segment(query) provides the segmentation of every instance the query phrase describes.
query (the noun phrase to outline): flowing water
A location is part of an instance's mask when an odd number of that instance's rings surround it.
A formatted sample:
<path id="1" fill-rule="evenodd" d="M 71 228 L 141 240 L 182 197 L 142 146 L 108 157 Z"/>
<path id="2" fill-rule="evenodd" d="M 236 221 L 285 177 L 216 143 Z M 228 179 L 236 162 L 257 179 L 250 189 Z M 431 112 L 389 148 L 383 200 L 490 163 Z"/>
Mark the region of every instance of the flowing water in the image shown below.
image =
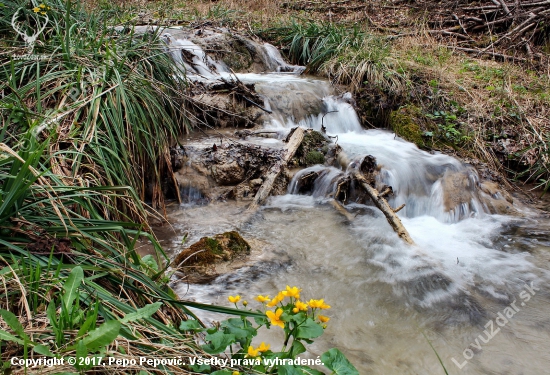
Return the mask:
<path id="1" fill-rule="evenodd" d="M 503 196 L 481 192 L 479 177 L 474 169 L 449 156 L 428 153 L 386 131 L 362 129 L 348 95 L 337 96 L 327 81 L 288 74 L 242 74 L 238 79 L 256 83 L 256 90 L 265 97 L 265 106 L 273 110 L 272 118 L 264 127 L 284 131 L 296 125 L 317 129 L 324 125 L 352 161 L 364 155 L 374 155 L 381 168 L 378 183 L 392 186 L 394 193 L 389 202 L 392 207 L 407 204 L 398 214 L 416 244 L 412 247 L 400 240 L 379 211 L 372 206 L 350 202 L 346 206 L 355 217 L 350 221 L 334 210 L 327 197 L 334 190 L 335 179 L 346 171 L 332 167 L 315 166 L 296 174 L 287 195 L 272 197 L 256 216 L 239 230 L 243 237 L 252 241 L 255 249 L 247 266 L 219 277 L 208 285 L 188 285 L 174 278 L 173 285 L 181 298 L 229 306 L 226 296 L 239 294 L 250 301 L 257 294 L 275 294 L 287 285 L 302 287 L 305 298 L 324 298 L 332 307 L 328 314 L 331 318 L 324 335 L 309 347 L 309 355 L 317 356 L 333 346 L 341 349 L 363 374 L 442 374 L 443 370 L 430 343 L 441 358 L 450 374 L 550 374 L 550 296 L 546 287 L 549 276 L 550 224 L 548 219 L 524 207 L 515 206 L 515 216 L 491 214 L 491 201 L 503 201 Z M 190 235 L 187 242 L 232 229 L 245 208 L 244 203 L 226 202 L 203 205 L 187 204 L 172 210 L 170 216 L 176 234 L 165 238 L 165 247 L 178 252 L 184 232 Z M 311 171 L 321 173 L 308 195 L 298 194 L 297 179 Z M 282 332 L 274 328 L 261 334 L 261 339 L 275 345 L 282 340 Z M 274 58 L 273 66 L 282 66 L 280 55 Z M 221 316 L 203 315 L 207 319 L 222 320 Z M 188 49 L 190 42 L 176 41 Z M 267 143 L 266 139 L 258 138 L 252 142 Z M 223 73 L 209 70 L 207 76 Z"/>

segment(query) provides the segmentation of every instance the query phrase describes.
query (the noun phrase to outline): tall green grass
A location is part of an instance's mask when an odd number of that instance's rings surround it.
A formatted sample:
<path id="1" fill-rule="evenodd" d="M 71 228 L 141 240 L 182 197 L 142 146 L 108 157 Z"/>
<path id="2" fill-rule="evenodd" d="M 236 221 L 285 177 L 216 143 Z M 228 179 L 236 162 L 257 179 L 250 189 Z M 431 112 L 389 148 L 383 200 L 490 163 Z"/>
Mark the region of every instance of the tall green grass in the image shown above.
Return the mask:
<path id="1" fill-rule="evenodd" d="M 401 94 L 406 88 L 407 78 L 397 61 L 393 60 L 390 53 L 391 45 L 388 39 L 375 35 L 356 25 L 352 27 L 315 21 L 293 21 L 288 25 L 261 30 L 260 35 L 280 45 L 293 63 L 307 66 L 307 72 L 325 74 L 332 82 L 349 85 L 354 92 L 366 84 L 377 87 L 387 92 Z"/>
<path id="2" fill-rule="evenodd" d="M 135 35 L 129 25 L 121 31 L 116 31 L 100 13 L 87 14 L 75 3 L 58 1 L 45 2 L 51 9 L 47 11 L 49 20 L 48 26 L 37 42 L 33 53 L 44 57 L 38 60 L 14 57 L 24 51 L 22 41 L 18 40 L 13 30 L 7 37 L 12 38 L 11 47 L 3 52 L 0 67 L 0 80 L 4 94 L 2 103 L 3 121 L 8 124 L 8 144 L 13 144 L 16 135 L 32 125 L 37 125 L 38 137 L 51 136 L 52 167 L 76 185 L 88 186 L 111 185 L 132 186 L 141 200 L 148 200 L 156 207 L 162 207 L 163 199 L 162 181 L 163 176 L 171 174 L 169 147 L 187 128 L 184 103 L 186 84 L 184 72 L 178 72 L 165 52 L 157 32 Z M 11 22 L 12 14 L 20 8 L 21 20 L 31 19 L 33 2 L 19 1 L 8 4 L 2 23 L 4 32 L 10 32 L 4 25 Z M 131 218 L 140 218 L 134 207 L 123 207 L 116 203 L 118 209 Z"/>

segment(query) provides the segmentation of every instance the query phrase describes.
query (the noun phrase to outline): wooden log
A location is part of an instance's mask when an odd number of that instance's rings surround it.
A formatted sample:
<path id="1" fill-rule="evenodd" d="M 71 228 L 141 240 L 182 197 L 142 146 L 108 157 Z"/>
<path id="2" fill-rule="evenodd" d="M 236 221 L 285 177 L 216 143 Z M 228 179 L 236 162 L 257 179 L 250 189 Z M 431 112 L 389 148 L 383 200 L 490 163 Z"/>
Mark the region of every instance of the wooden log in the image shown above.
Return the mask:
<path id="1" fill-rule="evenodd" d="M 265 179 L 247 210 L 249 212 L 257 210 L 261 204 L 263 204 L 272 191 L 274 182 L 280 174 L 282 170 L 294 156 L 304 137 L 305 131 L 303 128 L 298 127 L 292 130 L 292 134 L 288 141 L 287 145 L 285 146 L 281 160 L 274 164 Z"/>
<path id="2" fill-rule="evenodd" d="M 336 210 L 339 213 L 343 216 L 350 222 L 354 220 L 355 216 L 356 215 L 354 215 L 348 211 L 346 209 L 340 202 L 334 199 L 330 201 L 330 203 Z"/>
<path id="3" fill-rule="evenodd" d="M 356 170 L 351 173 L 354 178 L 371 198 L 376 207 L 380 209 L 385 216 L 389 224 L 402 240 L 412 245 L 414 242 L 394 211 L 385 199 L 380 195 L 378 191 L 369 184 L 367 180 L 359 170 Z"/>

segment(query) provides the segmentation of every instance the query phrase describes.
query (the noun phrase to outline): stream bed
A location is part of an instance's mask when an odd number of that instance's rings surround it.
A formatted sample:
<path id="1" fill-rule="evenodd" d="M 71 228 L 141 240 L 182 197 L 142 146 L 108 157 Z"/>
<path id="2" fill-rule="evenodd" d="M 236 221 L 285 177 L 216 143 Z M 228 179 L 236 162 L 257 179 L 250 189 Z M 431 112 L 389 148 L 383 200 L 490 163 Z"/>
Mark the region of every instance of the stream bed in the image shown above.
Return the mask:
<path id="1" fill-rule="evenodd" d="M 450 374 L 544 374 L 550 372 L 550 296 L 548 292 L 550 249 L 550 219 L 538 211 L 506 200 L 500 193 L 489 194 L 481 190 L 479 176 L 474 169 L 447 155 L 426 152 L 386 131 L 363 129 L 346 95 L 335 95 L 328 81 L 289 74 L 238 74 L 240 81 L 255 83 L 257 92 L 265 98 L 264 106 L 272 111 L 271 119 L 264 124 L 264 128 L 284 132 L 295 126 L 317 129 L 324 125 L 328 134 L 342 147 L 351 160 L 362 155 L 373 155 L 381 166 L 380 183 L 392 186 L 394 193 L 389 202 L 392 207 L 406 204 L 399 216 L 416 244 L 410 247 L 398 238 L 382 214 L 371 205 L 348 202 L 346 207 L 354 217 L 352 221 L 337 212 L 329 203 L 334 176 L 345 172 L 334 167 L 314 166 L 307 170 L 326 169 L 326 178 L 319 178 L 309 194 L 299 194 L 290 183 L 288 194 L 271 197 L 256 215 L 239 228 L 235 228 L 248 202 L 193 202 L 170 206 L 169 217 L 173 229 L 158 235 L 172 256 L 181 251 L 183 235 L 188 234 L 187 245 L 202 237 L 237 229 L 252 245 L 253 251 L 247 262 L 205 285 L 190 285 L 174 276 L 171 285 L 182 299 L 230 306 L 227 296 L 238 294 L 250 302 L 250 307 L 260 307 L 252 298 L 259 294 L 274 295 L 287 285 L 300 287 L 305 298 L 322 298 L 333 307 L 327 312 L 331 319 L 324 335 L 308 347 L 308 355 L 315 357 L 332 347 L 341 349 L 362 374 L 443 374 L 443 370 L 434 351 L 439 355 Z M 262 333 L 260 338 L 276 347 L 282 340 L 282 331 L 275 327 Z M 269 146 L 283 145 L 280 140 L 251 137 L 250 142 Z M 505 203 L 510 214 L 494 213 L 495 202 Z M 200 312 L 201 319 L 221 321 L 225 317 Z M 307 113 L 316 100 L 322 109 L 317 113 Z M 188 140 L 189 143 L 212 144 L 212 139 Z"/>

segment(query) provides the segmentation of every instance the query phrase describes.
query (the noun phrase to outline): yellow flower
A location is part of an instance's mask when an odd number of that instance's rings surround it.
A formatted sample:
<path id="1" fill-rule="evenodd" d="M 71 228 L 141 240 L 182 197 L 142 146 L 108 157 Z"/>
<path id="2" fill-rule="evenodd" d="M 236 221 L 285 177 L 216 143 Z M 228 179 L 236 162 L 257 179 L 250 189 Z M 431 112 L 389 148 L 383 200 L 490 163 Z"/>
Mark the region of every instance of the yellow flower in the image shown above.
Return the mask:
<path id="1" fill-rule="evenodd" d="M 295 306 L 292 311 L 295 313 L 297 313 L 300 311 L 306 311 L 308 307 L 308 304 L 297 300 L 295 304 Z"/>
<path id="2" fill-rule="evenodd" d="M 39 12 L 43 15 L 46 15 L 46 12 Z"/>
<path id="3" fill-rule="evenodd" d="M 34 13 L 37 13 L 41 11 L 42 10 L 38 7 L 36 7 L 32 9 Z"/>
<path id="4" fill-rule="evenodd" d="M 232 375 L 240 375 L 240 372 L 238 371 L 234 371 L 233 370 Z"/>
<path id="5" fill-rule="evenodd" d="M 245 305 L 245 308 L 248 304 L 248 303 L 245 299 L 242 303 L 244 307 Z"/>
<path id="6" fill-rule="evenodd" d="M 257 295 L 259 296 L 255 297 L 256 300 L 262 303 L 267 302 L 269 302 L 271 299 L 270 300 L 269 295 L 264 296 L 262 295 Z"/>
<path id="7" fill-rule="evenodd" d="M 281 292 L 280 292 L 270 301 L 272 302 L 267 303 L 266 307 L 267 306 L 270 307 L 274 307 L 285 298 L 285 295 Z"/>
<path id="8" fill-rule="evenodd" d="M 298 299 L 300 295 L 299 294 L 301 290 L 297 287 L 295 286 L 291 288 L 291 287 L 287 285 L 285 290 L 281 292 L 284 296 L 291 297 Z"/>
<path id="9" fill-rule="evenodd" d="M 240 301 L 241 297 L 238 295 L 234 296 L 229 296 L 228 298 L 229 302 L 233 303 L 237 304 L 236 303 Z"/>
<path id="10" fill-rule="evenodd" d="M 318 318 L 320 321 L 320 322 L 325 323 L 329 321 L 330 319 L 329 317 L 321 315 L 319 315 Z"/>
<path id="11" fill-rule="evenodd" d="M 40 4 L 39 7 L 44 9 L 45 7 L 46 9 L 46 5 L 44 4 Z"/>
<path id="12" fill-rule="evenodd" d="M 311 308 L 329 309 L 331 306 L 324 303 L 324 299 L 315 300 L 311 299 L 308 303 Z"/>
<path id="13" fill-rule="evenodd" d="M 271 311 L 267 311 L 266 314 L 270 320 L 272 325 L 276 325 L 279 326 L 284 329 L 284 323 L 280 318 L 283 312 L 283 309 L 279 308 L 280 309 L 277 309 L 275 313 Z"/>
<path id="14" fill-rule="evenodd" d="M 270 344 L 267 344 L 267 345 L 263 342 L 261 342 L 260 346 L 256 349 L 259 351 L 263 353 L 264 352 L 268 351 L 270 348 Z"/>
<path id="15" fill-rule="evenodd" d="M 326 323 L 325 325 L 324 323 L 322 326 L 323 329 L 326 329 L 327 327 Z"/>
<path id="16" fill-rule="evenodd" d="M 249 346 L 248 349 L 248 356 L 251 357 L 258 357 L 259 353 L 259 349 L 255 349 L 251 346 Z"/>

